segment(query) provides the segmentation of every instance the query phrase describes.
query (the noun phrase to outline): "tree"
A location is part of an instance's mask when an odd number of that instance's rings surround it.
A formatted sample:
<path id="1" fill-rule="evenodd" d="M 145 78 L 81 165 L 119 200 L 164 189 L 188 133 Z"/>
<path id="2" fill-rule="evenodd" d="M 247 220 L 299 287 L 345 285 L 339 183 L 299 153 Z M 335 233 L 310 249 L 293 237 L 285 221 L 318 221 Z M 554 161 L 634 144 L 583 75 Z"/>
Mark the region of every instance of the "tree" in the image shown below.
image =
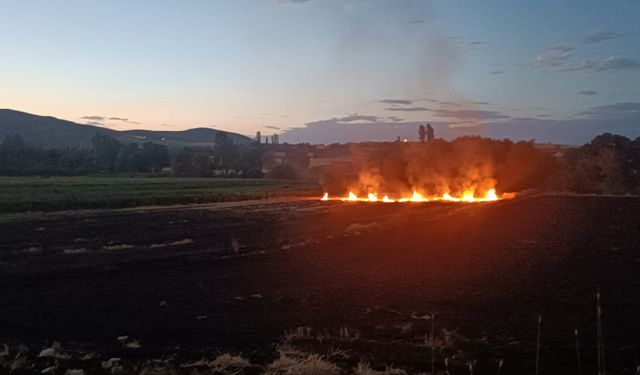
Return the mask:
<path id="1" fill-rule="evenodd" d="M 427 133 L 424 125 L 419 125 L 418 133 L 419 135 L 420 142 L 425 142 L 425 140 Z"/>
<path id="2" fill-rule="evenodd" d="M 108 172 L 114 172 L 116 169 L 116 162 L 120 151 L 121 145 L 114 137 L 106 135 L 96 134 L 92 139 L 96 156 L 99 170 L 104 170 Z"/>
<path id="3" fill-rule="evenodd" d="M 427 124 L 427 141 L 430 142 L 434 140 L 434 128 L 429 124 Z"/>

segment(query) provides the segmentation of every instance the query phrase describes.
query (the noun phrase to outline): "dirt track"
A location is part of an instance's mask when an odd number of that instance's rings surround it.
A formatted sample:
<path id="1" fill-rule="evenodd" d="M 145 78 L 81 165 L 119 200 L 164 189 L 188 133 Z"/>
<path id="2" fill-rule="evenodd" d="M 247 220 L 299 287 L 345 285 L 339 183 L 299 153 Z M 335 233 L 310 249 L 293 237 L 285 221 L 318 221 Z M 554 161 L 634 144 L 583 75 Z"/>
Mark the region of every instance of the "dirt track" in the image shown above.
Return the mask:
<path id="1" fill-rule="evenodd" d="M 50 339 L 106 351 L 118 349 L 116 336 L 128 335 L 142 341 L 142 355 L 155 356 L 177 350 L 195 354 L 214 349 L 240 351 L 258 360 L 269 357 L 285 330 L 310 326 L 313 335 L 336 335 L 340 327 L 349 327 L 355 338 L 331 343 L 350 347 L 354 359 L 364 356 L 374 363 L 393 363 L 424 371 L 427 359 L 418 348 L 431 323 L 417 317 L 435 312 L 438 331 L 445 328 L 454 339 L 459 355 L 479 359 L 479 369 L 491 367 L 497 358 L 506 358 L 505 374 L 532 368 L 537 315 L 543 315 L 543 373 L 574 373 L 573 328 L 581 328 L 585 367 L 593 366 L 595 335 L 595 291 L 602 288 L 608 362 L 612 368 L 634 369 L 640 358 L 640 299 L 640 198 L 542 197 L 475 205 L 443 203 L 415 204 L 347 204 L 339 202 L 300 201 L 223 207 L 217 206 L 72 214 L 0 224 L 0 341 L 40 344 Z M 299 345 L 316 346 L 316 340 L 302 338 Z"/>

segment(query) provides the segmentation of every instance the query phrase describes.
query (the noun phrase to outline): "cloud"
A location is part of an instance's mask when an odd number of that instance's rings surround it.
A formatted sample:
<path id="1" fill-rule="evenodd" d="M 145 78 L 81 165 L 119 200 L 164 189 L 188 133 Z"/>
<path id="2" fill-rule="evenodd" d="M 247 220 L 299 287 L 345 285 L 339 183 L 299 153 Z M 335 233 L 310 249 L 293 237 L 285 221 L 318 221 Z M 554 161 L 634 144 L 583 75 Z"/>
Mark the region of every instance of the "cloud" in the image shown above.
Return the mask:
<path id="1" fill-rule="evenodd" d="M 601 72 L 614 72 L 628 70 L 636 70 L 640 69 L 640 60 L 638 59 L 615 57 L 611 56 L 611 57 L 592 59 L 587 60 L 575 66 L 563 69 L 563 71 L 578 71 Z"/>
<path id="2" fill-rule="evenodd" d="M 127 118 L 115 117 L 109 117 L 108 120 L 114 121 L 118 121 L 130 124 L 135 124 L 139 125 L 141 123 L 137 122 L 131 121 Z"/>
<path id="3" fill-rule="evenodd" d="M 612 117 L 629 116 L 636 116 L 640 115 L 640 103 L 634 102 L 624 102 L 612 104 L 593 107 L 585 111 L 580 112 L 576 115 L 581 116 L 586 116 L 594 118 Z"/>
<path id="4" fill-rule="evenodd" d="M 544 67 L 556 67 L 565 64 L 568 59 L 572 56 L 570 52 L 553 49 L 549 49 L 536 56 L 534 63 L 539 66 Z"/>
<path id="5" fill-rule="evenodd" d="M 437 116 L 448 118 L 454 118 L 464 120 L 470 120 L 474 121 L 485 120 L 497 120 L 508 119 L 511 117 L 500 113 L 496 111 L 478 110 L 459 110 L 439 109 L 432 112 Z"/>
<path id="6" fill-rule="evenodd" d="M 137 122 L 131 121 L 127 118 L 119 117 L 114 117 L 94 115 L 81 116 L 80 119 L 85 120 L 89 120 L 86 124 L 95 126 L 99 126 L 116 128 L 119 126 L 110 124 L 108 123 L 114 121 L 129 124 L 133 124 L 138 125 L 141 123 Z"/>
<path id="7" fill-rule="evenodd" d="M 279 130 L 282 128 L 275 126 L 264 126 L 264 128 L 266 128 L 275 130 Z"/>
<path id="8" fill-rule="evenodd" d="M 387 111 L 392 111 L 411 112 L 431 111 L 432 110 L 425 107 L 389 107 L 384 109 Z"/>
<path id="9" fill-rule="evenodd" d="M 91 115 L 87 115 L 89 116 L 84 116 L 80 117 L 80 119 L 93 121 L 94 122 L 99 122 L 107 120 L 105 119 L 107 118 L 103 116 Z"/>
<path id="10" fill-rule="evenodd" d="M 401 122 L 405 119 L 401 118 L 400 118 L 396 116 L 390 116 L 389 115 L 388 120 L 395 122 Z"/>
<path id="11" fill-rule="evenodd" d="M 585 90 L 578 92 L 578 94 L 583 95 L 589 96 L 593 96 L 593 95 L 597 94 L 597 91 L 591 90 Z"/>
<path id="12" fill-rule="evenodd" d="M 593 107 L 580 113 L 583 115 L 570 119 L 558 120 L 527 117 L 510 118 L 495 112 L 467 113 L 465 114 L 481 115 L 490 120 L 480 125 L 466 126 L 459 126 L 460 122 L 452 121 L 430 122 L 434 127 L 438 138 L 450 139 L 464 135 L 477 135 L 499 139 L 508 138 L 515 141 L 535 139 L 539 143 L 582 144 L 588 142 L 596 136 L 605 132 L 619 134 L 632 138 L 640 137 L 640 127 L 638 123 L 640 112 L 640 102 L 625 102 Z M 375 140 L 384 141 L 392 141 L 399 137 L 417 141 L 417 127 L 423 122 L 398 122 L 388 119 L 358 125 L 341 122 L 336 118 L 324 120 L 307 123 L 304 127 L 289 129 L 281 136 L 285 142 L 340 143 Z M 491 122 L 491 117 L 498 119 Z M 454 113 L 449 113 L 452 118 Z"/>
<path id="13" fill-rule="evenodd" d="M 281 137 L 284 142 L 292 143 L 309 142 L 317 144 L 328 143 L 342 143 L 366 141 L 384 141 L 393 142 L 398 137 L 411 140 L 418 140 L 418 126 L 425 122 L 406 122 L 382 121 L 359 125 L 341 123 L 335 118 L 333 119 L 316 121 L 308 123 L 303 127 L 290 129 L 284 132 Z M 447 122 L 431 122 L 437 137 L 452 138 L 461 132 L 460 131 L 449 127 Z"/>
<path id="14" fill-rule="evenodd" d="M 390 104 L 409 105 L 413 103 L 413 101 L 412 100 L 400 99 L 382 99 L 384 100 L 380 100 L 380 103 Z"/>
<path id="15" fill-rule="evenodd" d="M 374 122 L 378 121 L 378 117 L 377 116 L 367 115 L 360 115 L 356 113 L 345 117 L 338 118 L 334 119 L 338 122 L 343 123 L 364 122 Z"/>
<path id="16" fill-rule="evenodd" d="M 597 43 L 608 40 L 621 37 L 625 35 L 625 34 L 614 32 L 606 31 L 602 31 L 604 32 L 596 32 L 589 35 L 584 38 L 583 37 L 582 43 L 585 44 L 590 44 Z"/>
<path id="17" fill-rule="evenodd" d="M 481 45 L 486 43 L 483 41 L 472 41 L 467 44 L 472 45 Z"/>
<path id="18" fill-rule="evenodd" d="M 461 107 L 465 105 L 463 103 L 459 103 L 447 101 L 436 101 L 440 104 L 444 106 L 447 106 L 452 107 L 450 106 L 457 107 Z"/>

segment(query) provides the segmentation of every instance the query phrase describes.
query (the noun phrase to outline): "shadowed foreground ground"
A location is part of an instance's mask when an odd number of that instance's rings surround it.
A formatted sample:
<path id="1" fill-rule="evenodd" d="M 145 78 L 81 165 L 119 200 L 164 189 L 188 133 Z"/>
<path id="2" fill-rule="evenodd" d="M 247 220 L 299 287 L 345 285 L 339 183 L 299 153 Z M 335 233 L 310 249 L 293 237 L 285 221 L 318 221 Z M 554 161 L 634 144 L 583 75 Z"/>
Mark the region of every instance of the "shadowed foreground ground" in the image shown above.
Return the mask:
<path id="1" fill-rule="evenodd" d="M 419 317 L 434 313 L 439 348 L 436 352 L 436 370 L 444 369 L 443 358 L 455 354 L 461 369 L 468 360 L 477 360 L 477 373 L 494 373 L 498 359 L 505 358 L 504 374 L 533 372 L 537 315 L 542 315 L 541 373 L 577 373 L 573 329 L 580 328 L 584 372 L 595 372 L 596 289 L 602 290 L 607 366 L 630 374 L 640 362 L 640 299 L 640 198 L 540 197 L 487 204 L 353 204 L 304 201 L 222 208 L 210 207 L 55 216 L 0 224 L 0 341 L 40 346 L 53 340 L 101 352 L 119 352 L 116 336 L 127 335 L 142 342 L 136 356 L 158 357 L 172 351 L 194 356 L 214 350 L 241 352 L 257 363 L 269 361 L 286 330 L 310 327 L 286 340 L 306 350 L 320 351 L 338 346 L 349 351 L 343 363 L 352 367 L 363 358 L 375 365 L 392 364 L 412 372 L 430 370 L 429 351 L 424 346 L 424 333 L 431 333 L 431 321 Z"/>

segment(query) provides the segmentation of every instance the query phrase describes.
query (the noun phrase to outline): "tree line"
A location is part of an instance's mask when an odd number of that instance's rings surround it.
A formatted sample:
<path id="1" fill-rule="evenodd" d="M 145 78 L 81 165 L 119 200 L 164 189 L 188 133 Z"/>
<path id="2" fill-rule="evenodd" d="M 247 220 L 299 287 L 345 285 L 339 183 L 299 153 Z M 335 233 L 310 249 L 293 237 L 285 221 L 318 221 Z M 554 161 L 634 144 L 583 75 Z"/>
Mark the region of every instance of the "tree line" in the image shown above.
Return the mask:
<path id="1" fill-rule="evenodd" d="M 640 194 L 640 136 L 632 140 L 623 136 L 605 133 L 596 137 L 590 142 L 580 147 L 568 151 L 562 159 L 558 160 L 549 189 L 559 189 L 581 193 L 612 194 Z"/>
<path id="2" fill-rule="evenodd" d="M 165 146 L 149 142 L 125 144 L 110 136 L 97 134 L 92 139 L 92 148 L 78 148 L 74 147 L 56 148 L 45 148 L 27 143 L 20 135 L 7 135 L 0 143 L 0 175 L 19 176 L 41 175 L 45 176 L 60 175 L 65 176 L 94 174 L 141 173 L 158 173 L 163 168 L 169 165 L 169 152 Z"/>
<path id="3" fill-rule="evenodd" d="M 416 143 L 411 146 L 404 144 L 390 144 L 398 149 L 364 155 L 369 164 L 389 181 L 407 177 L 398 173 L 409 168 L 415 179 L 423 179 L 427 183 L 434 180 L 430 176 L 440 177 L 450 173 L 481 173 L 487 167 L 493 168 L 489 176 L 494 177 L 502 191 L 519 191 L 530 188 L 553 191 L 565 191 L 582 193 L 617 194 L 640 193 L 640 137 L 633 140 L 623 136 L 606 133 L 596 137 L 590 142 L 579 147 L 562 150 L 562 156 L 538 149 L 533 142 L 516 142 L 475 137 L 464 137 L 449 141 L 436 139 L 431 142 Z M 92 148 L 45 148 L 30 144 L 18 135 L 9 135 L 0 141 L 0 175 L 19 176 L 85 175 L 92 174 L 169 174 L 188 177 L 262 177 L 262 159 L 266 144 L 237 145 L 223 133 L 219 133 L 213 147 L 188 147 L 170 152 L 166 146 L 150 142 L 138 143 L 123 143 L 110 136 L 97 134 L 92 140 Z M 380 149 L 362 144 L 329 146 L 328 152 L 335 146 L 337 150 L 350 149 L 349 154 L 358 153 L 358 148 L 373 150 Z M 335 183 L 345 171 L 337 170 L 335 176 L 324 176 Z M 408 184 L 422 181 L 412 180 Z"/>
<path id="4" fill-rule="evenodd" d="M 224 133 L 219 133 L 216 137 L 216 145 L 212 147 L 186 147 L 181 150 L 172 152 L 165 146 L 150 142 L 136 143 L 123 143 L 111 136 L 96 134 L 92 139 L 92 147 L 88 148 L 67 147 L 63 148 L 45 148 L 28 143 L 19 135 L 7 135 L 0 143 L 0 175 L 13 176 L 72 176 L 96 174 L 114 175 L 121 174 L 168 174 L 189 177 L 261 177 L 261 152 L 258 145 L 238 146 Z"/>

